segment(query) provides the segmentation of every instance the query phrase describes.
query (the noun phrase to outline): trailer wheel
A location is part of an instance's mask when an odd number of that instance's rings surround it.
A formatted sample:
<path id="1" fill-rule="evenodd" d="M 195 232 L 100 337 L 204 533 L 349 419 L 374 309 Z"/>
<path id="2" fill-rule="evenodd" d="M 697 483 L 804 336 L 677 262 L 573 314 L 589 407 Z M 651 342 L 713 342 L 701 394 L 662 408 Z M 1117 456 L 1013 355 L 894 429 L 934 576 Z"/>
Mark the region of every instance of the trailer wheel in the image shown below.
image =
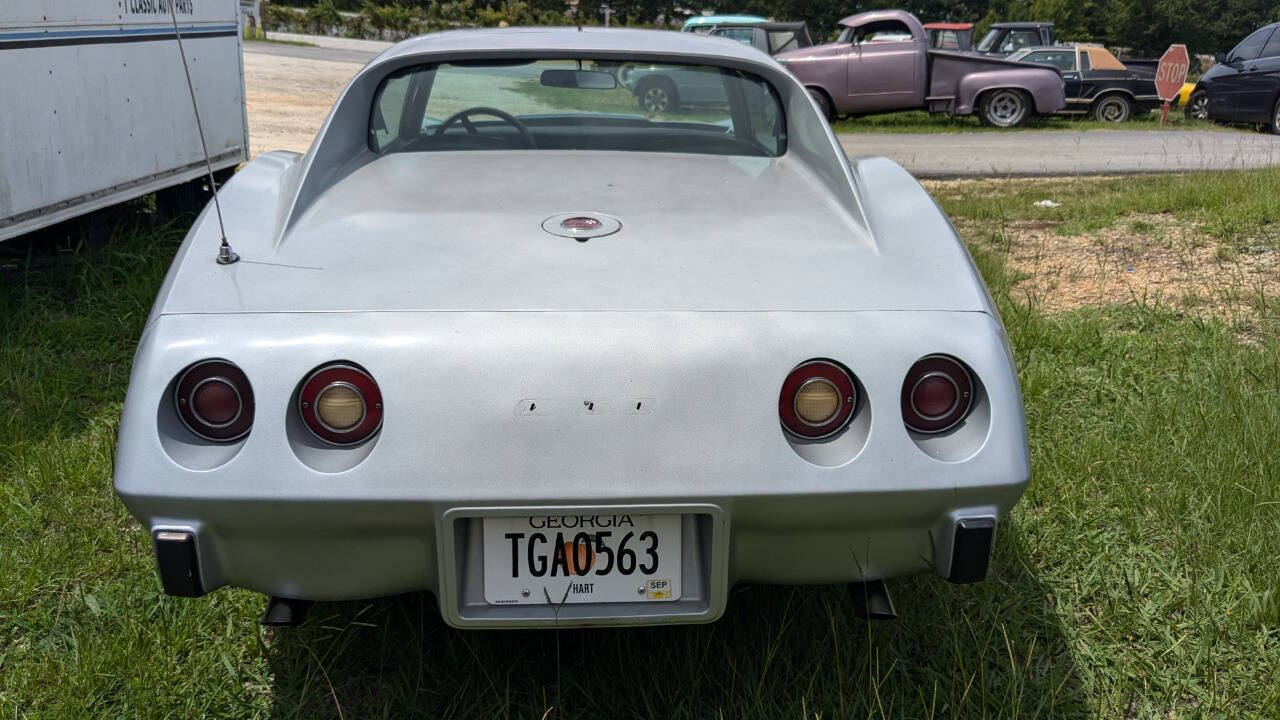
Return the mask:
<path id="1" fill-rule="evenodd" d="M 228 182 L 235 173 L 238 168 L 233 166 L 214 171 L 214 177 L 219 189 Z"/>
<path id="2" fill-rule="evenodd" d="M 987 92 L 982 97 L 979 104 L 979 118 L 985 124 L 1005 128 L 1017 127 L 1025 123 L 1031 113 L 1031 99 L 1025 91 L 1009 88 L 1004 88 Z"/>
<path id="3" fill-rule="evenodd" d="M 201 211 L 213 196 L 213 189 L 209 185 L 208 175 L 203 175 L 187 182 L 157 191 L 156 196 L 156 209 L 162 217 L 171 218 Z M 237 168 L 231 167 L 214 171 L 214 181 L 219 189 L 233 176 Z"/>
<path id="4" fill-rule="evenodd" d="M 1117 94 L 1105 96 L 1094 103 L 1092 110 L 1095 119 L 1101 122 L 1114 122 L 1119 123 L 1127 121 L 1132 115 L 1132 104 L 1125 96 Z"/>
<path id="5" fill-rule="evenodd" d="M 110 243 L 113 233 L 113 228 L 105 210 L 99 210 L 80 217 L 76 221 L 76 234 L 79 240 L 84 246 L 93 251 L 99 250 L 105 247 Z"/>
<path id="6" fill-rule="evenodd" d="M 207 200 L 209 194 L 203 189 L 208 180 L 202 177 L 157 191 L 156 196 L 156 210 L 163 218 L 172 218 L 198 212 Z"/>

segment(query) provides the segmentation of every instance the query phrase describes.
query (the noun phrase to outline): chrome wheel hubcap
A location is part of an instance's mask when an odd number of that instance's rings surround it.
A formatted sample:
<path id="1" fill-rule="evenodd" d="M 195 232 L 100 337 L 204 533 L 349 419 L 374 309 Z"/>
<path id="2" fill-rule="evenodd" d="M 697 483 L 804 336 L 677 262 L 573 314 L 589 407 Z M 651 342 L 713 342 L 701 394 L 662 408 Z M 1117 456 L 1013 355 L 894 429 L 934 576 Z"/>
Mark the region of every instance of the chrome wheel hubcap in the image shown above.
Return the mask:
<path id="1" fill-rule="evenodd" d="M 651 88 L 646 90 L 643 96 L 645 110 L 652 112 L 663 112 L 667 110 L 669 106 L 669 98 L 667 92 L 660 88 Z"/>
<path id="2" fill-rule="evenodd" d="M 1018 119 L 1023 110 L 1021 98 L 1015 94 L 1007 91 L 998 93 L 992 100 L 990 106 L 990 111 L 992 118 L 1000 123 L 1009 123 Z"/>
<path id="3" fill-rule="evenodd" d="M 1202 120 L 1207 118 L 1207 99 L 1205 96 L 1201 96 L 1195 99 L 1194 99 L 1191 105 L 1191 114 L 1193 118 Z"/>
<path id="4" fill-rule="evenodd" d="M 1100 108 L 1099 114 L 1102 120 L 1110 122 L 1118 122 L 1125 119 L 1125 110 L 1122 102 L 1118 100 L 1106 100 Z"/>

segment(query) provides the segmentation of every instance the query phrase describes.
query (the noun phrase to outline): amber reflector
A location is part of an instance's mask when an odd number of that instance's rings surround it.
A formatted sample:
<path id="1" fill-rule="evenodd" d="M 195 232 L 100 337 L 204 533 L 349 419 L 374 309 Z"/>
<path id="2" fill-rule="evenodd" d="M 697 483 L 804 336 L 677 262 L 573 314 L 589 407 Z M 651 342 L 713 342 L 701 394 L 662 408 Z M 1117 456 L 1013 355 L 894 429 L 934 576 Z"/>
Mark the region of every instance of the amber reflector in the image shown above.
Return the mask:
<path id="1" fill-rule="evenodd" d="M 821 425 L 829 421 L 840 409 L 840 393 L 829 380 L 815 379 L 808 382 L 797 392 L 795 400 L 795 410 L 800 419 L 812 425 Z"/>
<path id="2" fill-rule="evenodd" d="M 318 396 L 316 402 L 316 411 L 321 421 L 331 428 L 338 430 L 348 430 L 356 426 L 364 417 L 365 407 L 363 398 L 352 386 L 344 384 L 335 384 L 327 387 Z"/>
<path id="3" fill-rule="evenodd" d="M 384 407 L 381 391 L 371 375 L 361 368 L 347 362 L 335 362 L 316 369 L 303 383 L 298 394 L 298 410 L 308 429 L 321 440 L 336 445 L 352 445 L 365 441 L 378 431 L 382 422 Z"/>

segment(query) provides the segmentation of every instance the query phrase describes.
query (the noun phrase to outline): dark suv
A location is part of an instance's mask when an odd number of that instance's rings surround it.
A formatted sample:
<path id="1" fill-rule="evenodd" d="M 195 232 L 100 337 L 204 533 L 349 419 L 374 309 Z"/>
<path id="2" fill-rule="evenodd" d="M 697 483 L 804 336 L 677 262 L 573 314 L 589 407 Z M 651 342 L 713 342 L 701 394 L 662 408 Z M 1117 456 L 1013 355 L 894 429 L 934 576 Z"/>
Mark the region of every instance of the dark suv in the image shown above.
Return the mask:
<path id="1" fill-rule="evenodd" d="M 1186 113 L 1189 118 L 1209 119 L 1220 122 L 1255 124 L 1280 135 L 1280 22 L 1259 29 L 1248 36 L 1227 55 L 1217 55 L 1217 63 L 1206 72 L 1197 84 L 1187 104 Z"/>

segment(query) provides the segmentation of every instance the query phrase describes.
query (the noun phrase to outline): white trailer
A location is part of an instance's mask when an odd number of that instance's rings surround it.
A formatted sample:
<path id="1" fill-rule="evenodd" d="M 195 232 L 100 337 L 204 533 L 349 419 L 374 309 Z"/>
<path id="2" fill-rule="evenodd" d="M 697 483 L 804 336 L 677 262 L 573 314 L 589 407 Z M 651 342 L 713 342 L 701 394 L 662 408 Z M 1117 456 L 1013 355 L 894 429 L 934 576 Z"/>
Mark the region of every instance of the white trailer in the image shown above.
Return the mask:
<path id="1" fill-rule="evenodd" d="M 170 11 L 173 2 L 199 106 L 212 167 L 226 173 L 249 158 L 238 0 L 0 0 L 0 241 L 130 199 L 200 179 L 207 172 Z"/>

